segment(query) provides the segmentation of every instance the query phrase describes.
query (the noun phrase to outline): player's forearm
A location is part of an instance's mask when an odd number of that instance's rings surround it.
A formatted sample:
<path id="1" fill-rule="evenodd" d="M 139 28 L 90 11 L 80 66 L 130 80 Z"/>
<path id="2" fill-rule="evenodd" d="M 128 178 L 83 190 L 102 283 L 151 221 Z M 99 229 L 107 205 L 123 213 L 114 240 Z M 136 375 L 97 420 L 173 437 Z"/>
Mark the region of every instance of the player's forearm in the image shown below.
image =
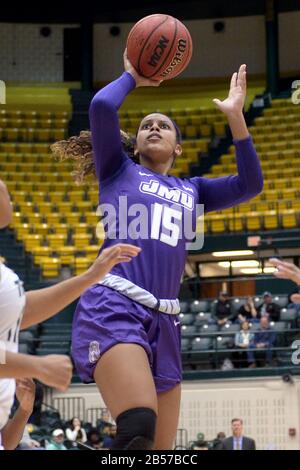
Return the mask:
<path id="1" fill-rule="evenodd" d="M 5 450 L 13 450 L 17 447 L 21 440 L 24 432 L 25 427 L 32 412 L 25 411 L 19 407 L 12 419 L 7 422 L 7 423 L 1 431 L 2 440 L 3 442 L 3 446 Z"/>
<path id="2" fill-rule="evenodd" d="M 0 345 L 0 378 L 16 378 L 16 379 L 29 377 L 38 378 L 39 363 L 40 359 L 38 357 L 22 354 L 5 351 L 2 345 Z"/>
<path id="3" fill-rule="evenodd" d="M 237 140 L 241 140 L 246 138 L 249 136 L 249 132 L 242 112 L 238 113 L 236 113 L 227 115 L 228 123 L 229 124 L 233 139 Z"/>
<path id="4" fill-rule="evenodd" d="M 26 292 L 26 304 L 21 325 L 21 329 L 24 329 L 32 325 L 40 323 L 50 318 L 56 314 L 79 297 L 82 293 L 96 281 L 95 276 L 93 276 L 88 272 L 72 278 L 50 287 L 42 289 Z"/>
<path id="5" fill-rule="evenodd" d="M 8 192 L 5 184 L 0 179 L 0 228 L 3 228 L 7 226 L 11 222 L 12 218 L 12 208 Z"/>

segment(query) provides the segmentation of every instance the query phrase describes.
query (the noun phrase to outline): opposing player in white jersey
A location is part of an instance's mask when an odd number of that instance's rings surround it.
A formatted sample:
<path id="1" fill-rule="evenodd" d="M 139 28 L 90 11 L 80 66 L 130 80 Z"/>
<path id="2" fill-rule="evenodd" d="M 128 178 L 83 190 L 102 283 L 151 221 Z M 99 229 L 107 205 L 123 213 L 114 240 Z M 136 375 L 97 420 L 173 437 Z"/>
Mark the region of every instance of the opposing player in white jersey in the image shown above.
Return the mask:
<path id="1" fill-rule="evenodd" d="M 47 385 L 63 390 L 67 388 L 70 382 L 72 373 L 72 365 L 68 356 L 52 355 L 41 357 L 30 356 L 18 353 L 18 340 L 19 330 L 44 321 L 53 316 L 79 297 L 83 291 L 103 278 L 117 263 L 129 261 L 139 253 L 140 249 L 129 244 L 118 244 L 111 248 L 104 250 L 89 269 L 84 273 L 50 287 L 25 293 L 22 282 L 14 272 L 2 263 L 0 263 L 0 444 L 5 448 L 8 441 L 10 449 L 17 446 L 18 442 L 12 443 L 12 434 L 19 436 L 28 419 L 15 419 L 13 431 L 11 422 L 7 422 L 15 395 L 15 378 L 35 378 Z M 5 215 L 0 221 L 2 227 L 11 220 L 11 204 L 4 184 L 0 180 L 1 186 L 0 213 Z"/>

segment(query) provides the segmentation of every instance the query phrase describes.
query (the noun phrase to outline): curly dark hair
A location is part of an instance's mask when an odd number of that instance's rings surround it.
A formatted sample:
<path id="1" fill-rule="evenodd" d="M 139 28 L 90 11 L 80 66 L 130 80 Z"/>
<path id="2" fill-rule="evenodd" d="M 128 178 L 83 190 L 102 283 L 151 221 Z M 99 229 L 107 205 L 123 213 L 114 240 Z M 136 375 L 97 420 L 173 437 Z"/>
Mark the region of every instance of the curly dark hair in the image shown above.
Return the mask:
<path id="1" fill-rule="evenodd" d="M 96 179 L 95 169 L 92 146 L 91 131 L 85 130 L 80 132 L 79 136 L 71 136 L 69 139 L 56 142 L 50 146 L 53 155 L 61 161 L 69 160 L 75 162 L 75 167 L 72 174 L 76 183 L 79 185 L 83 183 L 87 177 L 91 175 Z M 138 157 L 134 157 L 134 151 L 135 137 L 132 135 L 121 130 L 120 133 L 124 151 L 138 164 Z"/>

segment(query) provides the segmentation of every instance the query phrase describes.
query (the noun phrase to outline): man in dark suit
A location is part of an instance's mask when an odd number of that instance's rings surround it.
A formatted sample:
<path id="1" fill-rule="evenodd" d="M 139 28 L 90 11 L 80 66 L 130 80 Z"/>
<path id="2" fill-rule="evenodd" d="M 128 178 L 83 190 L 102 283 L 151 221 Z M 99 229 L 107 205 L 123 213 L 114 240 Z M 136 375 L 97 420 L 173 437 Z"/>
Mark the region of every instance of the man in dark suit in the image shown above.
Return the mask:
<path id="1" fill-rule="evenodd" d="M 256 450 L 256 445 L 254 440 L 250 438 L 243 436 L 243 423 L 242 419 L 236 418 L 231 420 L 232 432 L 233 436 L 223 439 L 220 450 Z"/>

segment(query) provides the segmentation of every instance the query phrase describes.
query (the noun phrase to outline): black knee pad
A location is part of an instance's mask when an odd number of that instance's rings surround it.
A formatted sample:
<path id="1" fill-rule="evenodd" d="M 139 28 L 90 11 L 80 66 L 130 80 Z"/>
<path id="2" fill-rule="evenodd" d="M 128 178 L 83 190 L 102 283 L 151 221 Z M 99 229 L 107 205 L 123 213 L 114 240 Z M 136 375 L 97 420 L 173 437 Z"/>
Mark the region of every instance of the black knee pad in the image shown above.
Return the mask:
<path id="1" fill-rule="evenodd" d="M 118 416 L 116 420 L 117 428 L 117 434 L 111 449 L 114 450 L 148 450 L 152 448 L 154 443 L 155 430 L 157 417 L 154 411 L 149 408 L 134 408 L 125 411 Z"/>

